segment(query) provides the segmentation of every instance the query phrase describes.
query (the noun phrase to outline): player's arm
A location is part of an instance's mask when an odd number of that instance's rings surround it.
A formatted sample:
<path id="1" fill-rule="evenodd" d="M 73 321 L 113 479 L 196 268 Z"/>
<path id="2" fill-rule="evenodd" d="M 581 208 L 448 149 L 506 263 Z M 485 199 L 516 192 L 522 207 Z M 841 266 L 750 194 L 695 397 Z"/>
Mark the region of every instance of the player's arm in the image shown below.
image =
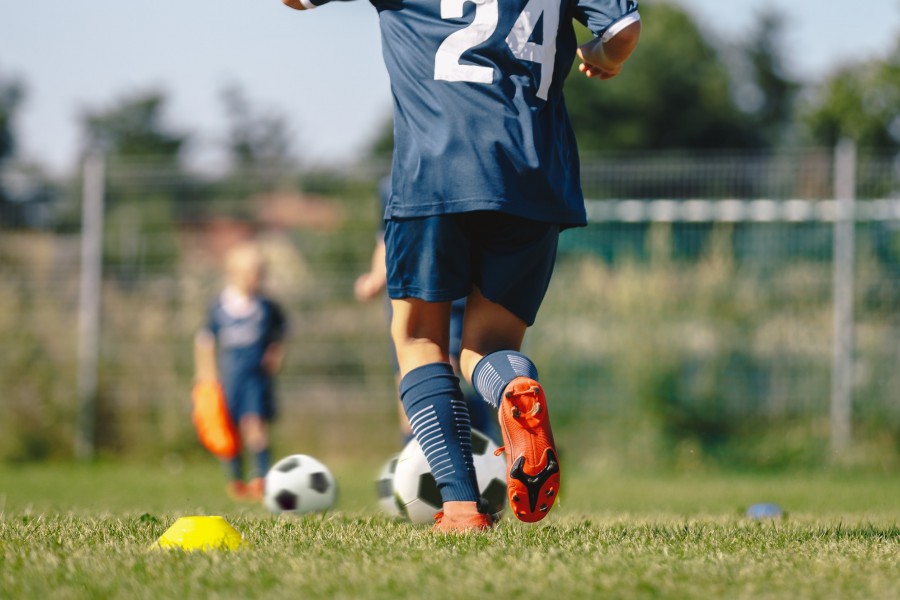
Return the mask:
<path id="1" fill-rule="evenodd" d="M 265 372 L 269 375 L 274 376 L 281 370 L 286 353 L 286 347 L 284 343 L 279 341 L 270 343 L 266 349 L 262 361 L 262 365 Z"/>
<path id="2" fill-rule="evenodd" d="M 195 382 L 218 381 L 215 338 L 213 334 L 207 330 L 202 330 L 195 336 L 194 345 L 195 373 Z"/>
<path id="3" fill-rule="evenodd" d="M 387 280 L 386 259 L 386 249 L 384 240 L 380 239 L 373 250 L 369 271 L 360 275 L 357 279 L 354 286 L 354 294 L 357 300 L 362 301 L 367 301 L 376 297 L 381 291 L 385 289 Z"/>
<path id="4" fill-rule="evenodd" d="M 639 41 L 641 30 L 641 21 L 637 18 L 631 19 L 622 28 L 612 28 L 606 34 L 591 41 L 579 47 L 577 51 L 577 57 L 583 61 L 578 70 L 590 78 L 608 79 L 616 76 L 621 70 L 624 64 L 634 51 Z"/>
<path id="5" fill-rule="evenodd" d="M 261 361 L 261 367 L 268 375 L 273 376 L 280 371 L 284 361 L 286 353 L 286 348 L 285 339 L 287 335 L 288 325 L 287 319 L 280 306 L 272 302 L 271 307 L 272 314 L 266 335 L 268 341 L 263 355 Z"/>

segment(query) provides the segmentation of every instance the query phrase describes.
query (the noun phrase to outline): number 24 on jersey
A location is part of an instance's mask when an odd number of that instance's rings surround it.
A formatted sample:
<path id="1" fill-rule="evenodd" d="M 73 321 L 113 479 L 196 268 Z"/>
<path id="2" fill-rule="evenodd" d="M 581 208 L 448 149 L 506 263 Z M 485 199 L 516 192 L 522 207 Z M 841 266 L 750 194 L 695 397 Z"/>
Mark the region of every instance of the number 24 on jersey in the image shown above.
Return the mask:
<path id="1" fill-rule="evenodd" d="M 472 1 L 475 5 L 475 16 L 471 23 L 446 37 L 439 47 L 435 57 L 434 79 L 443 81 L 491 84 L 494 80 L 494 67 L 460 64 L 460 59 L 465 52 L 487 41 L 495 32 L 498 25 L 501 0 L 441 0 L 441 19 L 457 19 L 463 17 L 465 4 Z M 536 97 L 546 100 L 553 77 L 556 53 L 556 40 L 559 24 L 560 0 L 528 0 L 506 38 L 506 42 L 515 57 L 523 61 L 533 62 L 540 65 L 540 81 Z M 529 41 L 543 14 L 542 44 Z"/>

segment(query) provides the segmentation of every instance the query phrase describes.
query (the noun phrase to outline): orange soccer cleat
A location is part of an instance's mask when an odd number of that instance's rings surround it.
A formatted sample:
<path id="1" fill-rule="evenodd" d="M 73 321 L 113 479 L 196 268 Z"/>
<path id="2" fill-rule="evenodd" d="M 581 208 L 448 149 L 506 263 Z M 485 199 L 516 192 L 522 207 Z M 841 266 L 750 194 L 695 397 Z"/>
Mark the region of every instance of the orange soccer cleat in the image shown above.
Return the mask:
<path id="1" fill-rule="evenodd" d="M 494 522 L 491 516 L 477 512 L 472 514 L 451 516 L 442 511 L 435 514 L 435 523 L 432 528 L 432 531 L 438 533 L 458 533 L 475 532 L 487 530 L 493 526 Z"/>
<path id="2" fill-rule="evenodd" d="M 250 499 L 250 492 L 247 484 L 239 480 L 235 480 L 229 482 L 226 488 L 226 492 L 230 499 L 237 501 L 246 501 Z"/>
<path id="3" fill-rule="evenodd" d="M 262 501 L 265 493 L 265 478 L 257 477 L 248 482 L 247 487 L 246 485 L 248 499 L 255 501 Z"/>
<path id="4" fill-rule="evenodd" d="M 507 490 L 511 508 L 518 519 L 525 522 L 535 522 L 545 518 L 559 493 L 560 481 L 560 467 L 551 429 L 546 400 L 542 387 L 537 381 L 526 377 L 517 377 L 505 388 L 498 415 L 507 457 Z"/>

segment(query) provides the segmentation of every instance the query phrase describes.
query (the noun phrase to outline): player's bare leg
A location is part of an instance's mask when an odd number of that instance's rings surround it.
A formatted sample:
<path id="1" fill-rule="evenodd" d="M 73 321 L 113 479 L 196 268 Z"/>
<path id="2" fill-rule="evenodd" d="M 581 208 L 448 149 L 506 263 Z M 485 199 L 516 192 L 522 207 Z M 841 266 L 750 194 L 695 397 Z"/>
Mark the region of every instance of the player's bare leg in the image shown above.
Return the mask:
<path id="1" fill-rule="evenodd" d="M 481 365 L 482 371 L 473 384 L 490 403 L 496 404 L 507 457 L 507 481 L 509 501 L 516 517 L 528 523 L 543 519 L 549 511 L 558 495 L 560 482 L 559 462 L 550 424 L 546 398 L 536 375 L 533 364 L 525 357 L 518 353 L 528 325 L 502 306 L 486 299 L 477 288 L 469 297 L 464 324 L 461 360 L 464 374 L 472 381 L 476 368 Z"/>
<path id="2" fill-rule="evenodd" d="M 460 370 L 471 384 L 474 367 L 487 355 L 498 350 L 520 350 L 527 328 L 527 324 L 504 307 L 485 298 L 477 288 L 468 296 L 463 328 L 462 349 L 460 356 Z"/>
<path id="3" fill-rule="evenodd" d="M 391 300 L 393 315 L 391 325 L 391 333 L 395 344 L 400 370 L 400 377 L 404 376 L 414 369 L 434 362 L 449 362 L 449 338 L 450 302 L 427 302 L 413 298 Z"/>
<path id="4" fill-rule="evenodd" d="M 422 446 L 444 499 L 442 512 L 437 515 L 434 530 L 440 532 L 459 532 L 487 529 L 493 524 L 490 516 L 479 513 L 477 501 L 477 484 L 474 480 L 474 469 L 471 465 L 470 425 L 458 381 L 449 362 L 449 338 L 450 302 L 426 302 L 416 299 L 396 299 L 392 301 L 393 313 L 391 329 L 402 377 L 401 392 L 413 431 Z"/>
<path id="5" fill-rule="evenodd" d="M 268 463 L 268 453 L 269 443 L 268 426 L 265 420 L 258 415 L 252 414 L 247 414 L 240 419 L 239 426 L 241 436 L 247 449 L 256 457 L 258 463 Z M 264 492 L 264 479 L 265 473 L 262 469 L 268 469 L 264 464 L 257 465 L 258 472 L 257 476 L 247 484 L 247 494 L 254 500 L 262 500 Z"/>

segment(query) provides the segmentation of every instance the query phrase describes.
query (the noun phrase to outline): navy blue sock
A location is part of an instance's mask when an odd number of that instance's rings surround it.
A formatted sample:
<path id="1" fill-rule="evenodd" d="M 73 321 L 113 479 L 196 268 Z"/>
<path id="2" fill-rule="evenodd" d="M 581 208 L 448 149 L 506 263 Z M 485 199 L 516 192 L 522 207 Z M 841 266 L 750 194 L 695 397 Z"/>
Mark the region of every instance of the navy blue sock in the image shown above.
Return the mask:
<path id="1" fill-rule="evenodd" d="M 508 384 L 516 378 L 522 376 L 538 381 L 538 375 L 536 367 L 527 356 L 518 352 L 506 350 L 493 353 L 482 358 L 474 369 L 472 377 L 473 385 L 485 401 L 498 409 L 502 399 L 502 394 Z"/>
<path id="2" fill-rule="evenodd" d="M 270 467 L 271 457 L 270 450 L 266 448 L 258 452 L 254 453 L 256 468 L 257 477 L 264 478 L 266 475 Z"/>
<path id="3" fill-rule="evenodd" d="M 415 436 L 424 452 L 444 501 L 479 501 L 479 492 L 471 452 L 471 427 L 468 411 L 463 398 L 458 378 L 449 363 L 433 363 L 415 369 L 404 376 L 400 384 L 401 399 Z"/>
<path id="4" fill-rule="evenodd" d="M 228 477 L 233 481 L 243 481 L 243 461 L 242 457 L 239 453 L 236 457 L 223 461 L 224 465 L 225 465 Z"/>

